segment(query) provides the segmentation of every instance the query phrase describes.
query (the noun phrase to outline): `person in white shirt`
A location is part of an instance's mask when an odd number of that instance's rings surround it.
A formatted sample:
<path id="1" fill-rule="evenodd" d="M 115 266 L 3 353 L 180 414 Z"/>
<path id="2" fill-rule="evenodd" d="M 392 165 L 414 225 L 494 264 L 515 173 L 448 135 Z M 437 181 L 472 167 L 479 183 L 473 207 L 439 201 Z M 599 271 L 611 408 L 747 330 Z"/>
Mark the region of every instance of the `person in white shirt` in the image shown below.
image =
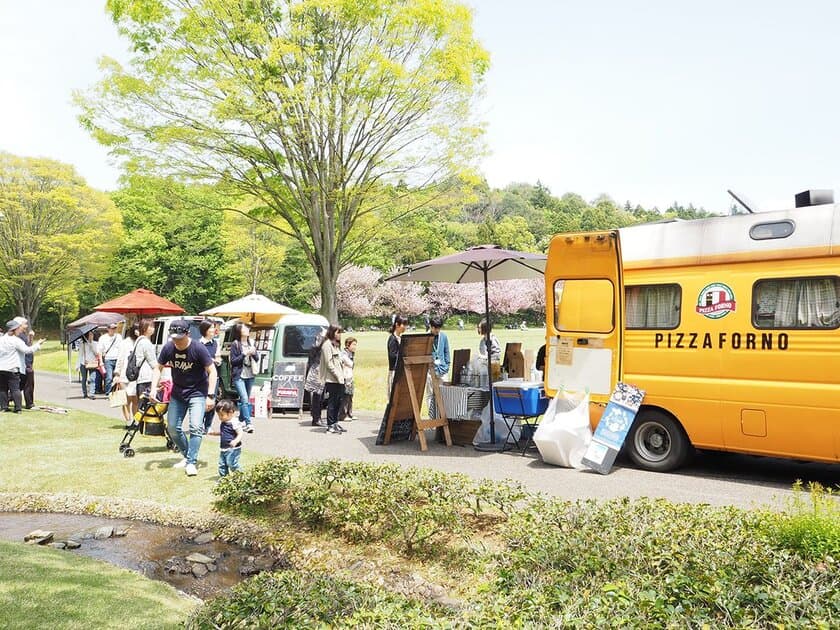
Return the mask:
<path id="1" fill-rule="evenodd" d="M 22 413 L 22 400 L 20 388 L 20 375 L 25 372 L 25 355 L 39 350 L 45 339 L 41 339 L 29 346 L 17 336 L 21 324 L 17 321 L 13 320 L 6 323 L 6 333 L 0 337 L 0 407 L 4 413 L 8 410 L 9 401 L 8 397 L 10 391 L 14 405 L 14 413 Z"/>
<path id="2" fill-rule="evenodd" d="M 112 323 L 108 325 L 107 332 L 100 337 L 99 342 L 99 351 L 105 368 L 104 383 L 104 390 L 106 395 L 110 393 L 112 386 L 114 373 L 119 356 L 122 340 L 122 336 L 117 332 L 117 323 Z"/>

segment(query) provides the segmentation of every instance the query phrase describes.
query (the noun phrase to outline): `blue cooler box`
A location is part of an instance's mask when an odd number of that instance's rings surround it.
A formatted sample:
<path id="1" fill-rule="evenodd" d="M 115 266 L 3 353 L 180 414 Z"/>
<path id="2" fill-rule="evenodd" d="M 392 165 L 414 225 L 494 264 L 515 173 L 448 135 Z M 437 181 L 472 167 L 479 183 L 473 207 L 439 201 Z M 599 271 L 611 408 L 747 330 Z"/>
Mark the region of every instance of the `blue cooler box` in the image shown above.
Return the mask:
<path id="1" fill-rule="evenodd" d="M 535 416 L 543 414 L 547 409 L 549 400 L 545 395 L 543 382 L 505 380 L 493 383 L 493 390 L 494 408 L 497 413 L 508 415 Z"/>

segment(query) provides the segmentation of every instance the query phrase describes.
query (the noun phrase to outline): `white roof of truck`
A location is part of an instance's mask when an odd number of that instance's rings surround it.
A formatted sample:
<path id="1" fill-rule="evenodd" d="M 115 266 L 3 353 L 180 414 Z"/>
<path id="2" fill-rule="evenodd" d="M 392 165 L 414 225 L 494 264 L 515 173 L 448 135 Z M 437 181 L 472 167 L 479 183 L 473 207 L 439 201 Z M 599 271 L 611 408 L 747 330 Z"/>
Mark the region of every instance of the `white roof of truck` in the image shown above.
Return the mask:
<path id="1" fill-rule="evenodd" d="M 695 220 L 651 223 L 619 229 L 624 267 L 636 268 L 732 262 L 743 260 L 794 258 L 817 256 L 840 256 L 840 204 L 823 205 L 751 214 L 717 217 Z M 793 226 L 792 234 L 783 238 L 756 239 L 751 236 L 763 224 L 768 224 L 789 221 Z"/>

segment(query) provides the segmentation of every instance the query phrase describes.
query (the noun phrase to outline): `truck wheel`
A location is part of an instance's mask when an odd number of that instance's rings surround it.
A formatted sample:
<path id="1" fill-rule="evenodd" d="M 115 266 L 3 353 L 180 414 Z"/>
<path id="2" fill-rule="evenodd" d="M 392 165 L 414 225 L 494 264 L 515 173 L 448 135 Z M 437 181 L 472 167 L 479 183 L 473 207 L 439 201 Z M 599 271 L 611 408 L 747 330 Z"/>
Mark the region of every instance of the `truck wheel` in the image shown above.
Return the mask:
<path id="1" fill-rule="evenodd" d="M 669 415 L 661 411 L 652 409 L 640 411 L 633 424 L 628 439 L 628 454 L 631 460 L 639 467 L 647 470 L 661 472 L 669 471 L 680 467 L 686 460 L 690 452 L 691 447 L 688 438 L 680 424 Z"/>

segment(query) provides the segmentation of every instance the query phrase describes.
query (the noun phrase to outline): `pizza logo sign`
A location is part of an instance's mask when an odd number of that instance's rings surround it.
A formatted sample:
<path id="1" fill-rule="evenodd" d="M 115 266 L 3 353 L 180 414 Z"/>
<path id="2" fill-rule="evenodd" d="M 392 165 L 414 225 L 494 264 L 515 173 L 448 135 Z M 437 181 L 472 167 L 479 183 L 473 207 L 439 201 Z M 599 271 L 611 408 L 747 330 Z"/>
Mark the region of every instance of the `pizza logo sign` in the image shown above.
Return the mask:
<path id="1" fill-rule="evenodd" d="M 703 288 L 700 292 L 698 297 L 696 309 L 697 313 L 711 319 L 719 319 L 736 310 L 736 303 L 734 298 L 734 294 L 730 287 L 722 283 L 713 283 Z"/>

